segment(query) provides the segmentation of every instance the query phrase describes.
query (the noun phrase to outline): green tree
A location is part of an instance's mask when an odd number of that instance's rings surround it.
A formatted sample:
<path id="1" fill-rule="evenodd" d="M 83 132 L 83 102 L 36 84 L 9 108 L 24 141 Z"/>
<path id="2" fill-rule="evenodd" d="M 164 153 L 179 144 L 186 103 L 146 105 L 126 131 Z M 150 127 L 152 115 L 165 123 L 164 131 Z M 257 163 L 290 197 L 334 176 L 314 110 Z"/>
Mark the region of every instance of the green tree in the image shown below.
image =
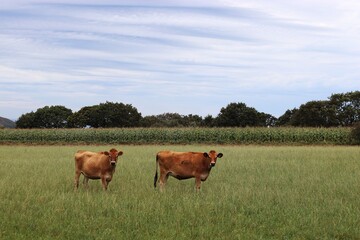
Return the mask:
<path id="1" fill-rule="evenodd" d="M 99 121 L 99 126 L 102 127 L 137 127 L 140 125 L 141 115 L 137 110 L 137 109 L 130 104 L 129 104 L 107 102 L 99 105 L 98 113 L 100 113 L 100 116 L 97 116 Z"/>
<path id="2" fill-rule="evenodd" d="M 197 115 L 190 114 L 186 116 L 183 116 L 183 121 L 185 126 L 188 127 L 199 127 L 204 125 L 203 122 L 203 118 L 201 116 Z"/>
<path id="3" fill-rule="evenodd" d="M 190 115 L 181 115 L 177 113 L 163 113 L 163 114 L 148 116 L 144 117 L 141 121 L 141 126 L 146 127 L 196 127 L 203 126 L 203 121 L 202 116 L 189 114 Z"/>
<path id="4" fill-rule="evenodd" d="M 277 119 L 277 118 L 271 115 L 266 113 L 261 112 L 259 113 L 258 114 L 258 126 L 268 127 L 271 126 L 269 127 L 275 126 Z"/>
<path id="5" fill-rule="evenodd" d="M 312 101 L 302 104 L 298 110 L 294 113 L 289 123 L 294 126 L 309 127 L 327 127 L 336 126 L 337 122 L 335 116 L 335 108 L 331 105 L 329 101 Z"/>
<path id="6" fill-rule="evenodd" d="M 354 123 L 360 121 L 360 91 L 356 91 L 352 92 L 338 94 L 334 94 L 329 98 L 330 104 L 334 106 L 337 120 L 339 125 L 344 126 L 350 126 Z"/>
<path id="7" fill-rule="evenodd" d="M 93 106 L 87 106 L 82 108 L 77 112 L 71 115 L 68 119 L 68 126 L 74 128 L 83 128 L 89 126 L 96 128 L 98 128 L 99 127 L 98 120 L 100 118 L 100 114 L 98 112 L 99 107 L 100 106 L 97 105 Z"/>
<path id="8" fill-rule="evenodd" d="M 216 123 L 215 120 L 215 118 L 211 115 L 207 115 L 203 120 L 203 126 L 208 127 L 214 127 Z"/>
<path id="9" fill-rule="evenodd" d="M 22 114 L 18 120 L 16 122 L 16 127 L 19 128 L 35 128 L 34 124 L 35 114 L 33 111 L 32 112 L 24 114 Z"/>
<path id="10" fill-rule="evenodd" d="M 168 127 L 183 127 L 183 120 L 181 115 L 177 113 L 165 113 L 156 116 L 158 120 L 158 124 L 161 126 Z"/>
<path id="11" fill-rule="evenodd" d="M 18 128 L 63 128 L 67 127 L 67 120 L 72 114 L 72 110 L 69 109 L 63 106 L 47 106 L 38 109 L 35 113 L 33 112 L 22 115 L 16 123 Z"/>
<path id="12" fill-rule="evenodd" d="M 77 112 L 72 115 L 69 119 L 69 126 L 74 127 L 87 127 L 87 126 L 95 128 L 101 127 L 105 128 L 118 127 L 136 127 L 140 126 L 141 115 L 136 108 L 129 104 L 107 102 L 97 105 L 84 107 Z"/>
<path id="13" fill-rule="evenodd" d="M 291 110 L 288 110 L 281 116 L 277 119 L 276 124 L 278 126 L 286 126 L 291 124 L 291 120 L 294 115 L 298 110 L 299 109 L 295 108 Z"/>
<path id="14" fill-rule="evenodd" d="M 143 117 L 140 121 L 140 126 L 143 127 L 148 127 L 146 128 L 153 127 L 162 127 L 161 125 L 157 125 L 158 123 L 158 118 L 154 115 L 150 115 L 152 116 L 147 116 Z"/>
<path id="15" fill-rule="evenodd" d="M 243 103 L 231 103 L 226 106 L 222 108 L 216 120 L 216 125 L 220 127 L 235 127 L 258 126 L 267 126 L 268 123 L 273 125 L 274 121 L 274 117 L 268 114 L 263 113 L 259 113 L 255 108 L 248 107 Z"/>

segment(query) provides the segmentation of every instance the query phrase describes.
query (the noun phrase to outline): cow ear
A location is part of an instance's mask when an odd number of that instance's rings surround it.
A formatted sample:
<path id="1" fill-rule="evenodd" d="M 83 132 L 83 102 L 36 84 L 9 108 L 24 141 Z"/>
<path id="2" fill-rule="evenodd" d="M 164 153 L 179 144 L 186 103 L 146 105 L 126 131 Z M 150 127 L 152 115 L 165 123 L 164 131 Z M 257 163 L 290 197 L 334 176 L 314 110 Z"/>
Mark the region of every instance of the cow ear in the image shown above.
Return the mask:
<path id="1" fill-rule="evenodd" d="M 106 152 L 101 152 L 104 154 L 108 156 L 110 155 L 109 152 L 105 151 Z"/>
<path id="2" fill-rule="evenodd" d="M 208 158 L 209 156 L 207 152 L 205 152 L 203 153 L 204 157 Z"/>
<path id="3" fill-rule="evenodd" d="M 217 156 L 217 158 L 222 158 L 223 157 L 223 153 L 219 153 Z"/>
<path id="4" fill-rule="evenodd" d="M 120 151 L 118 152 L 118 156 L 120 156 L 124 154 L 122 153 L 124 152 Z"/>

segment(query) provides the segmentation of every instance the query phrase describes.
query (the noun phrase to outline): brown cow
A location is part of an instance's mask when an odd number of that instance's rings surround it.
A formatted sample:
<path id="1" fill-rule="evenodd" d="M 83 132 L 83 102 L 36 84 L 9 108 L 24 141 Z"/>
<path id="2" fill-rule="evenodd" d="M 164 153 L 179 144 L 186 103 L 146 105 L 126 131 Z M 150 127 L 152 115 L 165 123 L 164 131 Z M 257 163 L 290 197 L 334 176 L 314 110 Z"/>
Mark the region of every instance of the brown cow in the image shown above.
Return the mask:
<path id="1" fill-rule="evenodd" d="M 200 189 L 201 181 L 205 181 L 208 177 L 212 168 L 215 166 L 217 159 L 223 156 L 222 152 L 217 154 L 213 149 L 209 153 L 205 152 L 184 152 L 162 151 L 158 152 L 156 158 L 156 171 L 154 179 L 154 185 L 155 189 L 158 178 L 158 167 L 160 167 L 160 178 L 159 182 L 161 191 L 164 187 L 169 176 L 172 176 L 180 180 L 192 178 L 195 178 L 196 188 L 198 190 Z"/>
<path id="2" fill-rule="evenodd" d="M 87 188 L 88 184 L 88 179 L 101 179 L 102 183 L 103 189 L 106 190 L 109 183 L 112 179 L 114 173 L 118 157 L 124 153 L 121 151 L 118 152 L 116 149 L 112 149 L 108 152 L 106 151 L 97 153 L 88 151 L 84 151 L 80 150 L 75 155 L 75 190 L 78 189 L 80 175 L 83 174 L 84 176 L 84 183 Z"/>

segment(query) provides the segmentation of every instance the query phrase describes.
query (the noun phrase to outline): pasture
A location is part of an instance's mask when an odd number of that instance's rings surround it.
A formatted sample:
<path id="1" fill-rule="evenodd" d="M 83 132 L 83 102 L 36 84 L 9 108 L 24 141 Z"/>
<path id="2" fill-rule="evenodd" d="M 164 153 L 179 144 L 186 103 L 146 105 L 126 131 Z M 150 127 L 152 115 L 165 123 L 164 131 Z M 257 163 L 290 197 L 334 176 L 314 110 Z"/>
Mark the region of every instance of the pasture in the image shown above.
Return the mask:
<path id="1" fill-rule="evenodd" d="M 178 145 L 152 145 L 134 146 L 130 145 L 82 146 L 11 146 L 0 146 L 0 239 L 360 239 L 360 148 L 341 146 L 280 146 Z M 194 179 L 179 181 L 170 177 L 165 192 L 161 193 L 153 188 L 153 179 L 155 171 L 155 155 L 157 151 L 166 149 L 185 151 L 207 151 L 213 149 L 224 154 L 198 193 L 194 189 Z M 74 153 L 80 149 L 96 151 L 108 150 L 113 147 L 125 152 L 120 158 L 114 177 L 107 192 L 103 191 L 99 180 L 89 182 L 89 189 L 84 189 L 81 183 L 78 193 L 73 191 L 74 173 Z"/>

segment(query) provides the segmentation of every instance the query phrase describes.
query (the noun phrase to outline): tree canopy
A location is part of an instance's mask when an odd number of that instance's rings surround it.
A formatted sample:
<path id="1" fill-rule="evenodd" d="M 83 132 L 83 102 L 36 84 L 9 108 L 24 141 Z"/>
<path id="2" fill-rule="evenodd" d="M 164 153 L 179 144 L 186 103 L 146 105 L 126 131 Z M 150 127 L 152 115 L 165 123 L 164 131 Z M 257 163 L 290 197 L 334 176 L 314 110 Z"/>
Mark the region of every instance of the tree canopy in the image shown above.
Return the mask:
<path id="1" fill-rule="evenodd" d="M 122 127 L 136 127 L 140 126 L 141 115 L 136 108 L 129 104 L 107 102 L 99 105 L 90 106 L 84 107 L 69 117 L 69 127 L 91 127 L 96 128 L 103 127 L 101 128 Z"/>
<path id="2" fill-rule="evenodd" d="M 351 92 L 339 94 L 334 94 L 329 97 L 329 100 L 319 101 L 311 101 L 301 105 L 299 109 L 287 110 L 277 121 L 277 125 L 280 126 L 287 125 L 291 126 L 314 127 L 323 127 L 346 126 L 351 126 L 356 122 L 360 122 L 360 91 Z"/>
<path id="3" fill-rule="evenodd" d="M 16 126 L 19 128 L 64 128 L 68 126 L 67 120 L 72 114 L 72 110 L 67 108 L 63 106 L 45 106 L 45 107 L 37 109 L 37 111 L 24 114 L 16 121 Z"/>
<path id="4" fill-rule="evenodd" d="M 263 113 L 258 112 L 255 108 L 247 107 L 245 103 L 231 103 L 222 108 L 216 120 L 216 125 L 220 127 L 236 127 L 259 126 L 266 126 L 268 122 L 267 120 L 273 116 Z"/>
<path id="5" fill-rule="evenodd" d="M 204 118 L 198 115 L 181 115 L 177 113 L 166 113 L 142 117 L 138 110 L 130 104 L 108 102 L 97 105 L 83 107 L 79 111 L 75 112 L 63 106 L 47 106 L 38 109 L 34 112 L 23 114 L 16 123 L 17 128 L 79 128 L 90 127 L 94 128 L 135 127 L 236 127 L 273 126 L 318 127 L 349 126 L 360 121 L 360 91 L 351 92 L 331 95 L 328 100 L 316 101 L 310 101 L 302 105 L 298 108 L 286 111 L 283 115 L 278 118 L 263 112 L 258 112 L 254 107 L 249 107 L 244 103 L 240 102 L 236 103 L 234 102 L 229 104 L 225 107 L 221 108 L 219 114 L 215 117 L 208 115 Z"/>

